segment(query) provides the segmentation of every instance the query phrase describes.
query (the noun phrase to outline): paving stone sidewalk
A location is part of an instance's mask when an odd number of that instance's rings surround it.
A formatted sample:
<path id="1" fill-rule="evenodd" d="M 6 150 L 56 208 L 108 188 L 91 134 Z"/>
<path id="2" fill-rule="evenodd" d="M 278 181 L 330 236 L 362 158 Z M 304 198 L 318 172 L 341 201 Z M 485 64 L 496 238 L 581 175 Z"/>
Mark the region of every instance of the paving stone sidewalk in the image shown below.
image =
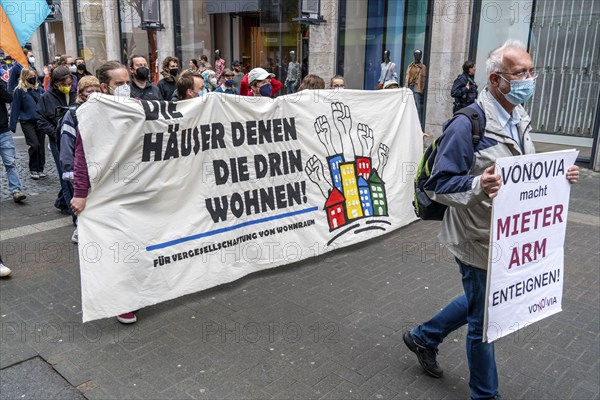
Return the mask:
<path id="1" fill-rule="evenodd" d="M 29 197 L 24 204 L 15 204 L 4 196 L 0 204 L 0 252 L 13 271 L 12 278 L 0 280 L 0 398 L 38 398 L 139 399 L 465 399 L 469 397 L 464 328 L 440 347 L 439 360 L 445 371 L 443 380 L 425 375 L 414 357 L 402 343 L 402 331 L 435 313 L 462 290 L 456 265 L 437 245 L 438 222 L 417 222 L 372 241 L 282 267 L 249 275 L 235 282 L 140 310 L 138 324 L 124 327 L 113 318 L 82 324 L 80 280 L 76 247 L 70 241 L 73 226 L 52 205 L 59 185 L 55 175 L 50 174 L 46 181 L 25 181 Z M 573 188 L 567 236 L 563 312 L 497 341 L 496 350 L 502 396 L 508 399 L 600 399 L 600 302 L 599 280 L 600 225 L 600 174 L 583 170 L 581 183 Z M 20 232 L 24 225 L 34 225 L 39 228 Z M 59 227 L 38 224 L 59 221 Z M 23 146 L 19 146 L 20 157 L 27 156 Z M 2 232 L 11 232 L 10 239 L 3 239 Z M 43 388 L 56 388 L 56 392 L 42 392 Z"/>

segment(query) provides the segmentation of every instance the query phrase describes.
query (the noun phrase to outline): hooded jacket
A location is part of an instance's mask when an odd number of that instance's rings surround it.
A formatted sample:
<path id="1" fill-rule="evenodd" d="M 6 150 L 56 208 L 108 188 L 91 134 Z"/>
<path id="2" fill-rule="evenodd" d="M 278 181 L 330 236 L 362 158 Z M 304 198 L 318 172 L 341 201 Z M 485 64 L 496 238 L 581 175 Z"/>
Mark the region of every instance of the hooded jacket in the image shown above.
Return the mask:
<path id="1" fill-rule="evenodd" d="M 477 106 L 471 106 L 478 110 L 480 116 L 485 122 L 485 132 L 475 149 L 471 137 L 471 122 L 467 116 L 459 115 L 451 120 L 444 130 L 444 136 L 438 145 L 438 152 L 431 176 L 425 185 L 428 195 L 434 200 L 448 206 L 442 222 L 442 227 L 439 238 L 448 251 L 464 263 L 487 271 L 488 264 L 491 223 L 492 201 L 483 190 L 480 181 L 481 174 L 499 158 L 535 153 L 535 149 L 530 136 L 530 118 L 522 106 L 515 107 L 521 118 L 518 128 L 523 149 L 505 131 L 498 120 L 492 94 L 485 88 L 476 101 Z"/>

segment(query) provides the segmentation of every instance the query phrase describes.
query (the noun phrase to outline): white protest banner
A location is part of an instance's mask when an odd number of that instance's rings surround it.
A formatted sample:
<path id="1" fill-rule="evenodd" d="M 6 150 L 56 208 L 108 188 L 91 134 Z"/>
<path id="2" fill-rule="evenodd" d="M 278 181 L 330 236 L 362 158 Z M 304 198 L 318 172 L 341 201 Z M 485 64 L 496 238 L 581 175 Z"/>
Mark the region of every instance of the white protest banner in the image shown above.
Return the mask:
<path id="1" fill-rule="evenodd" d="M 486 311 L 484 321 L 484 340 L 491 342 L 562 310 L 562 292 L 564 277 L 564 245 L 571 183 L 566 178 L 567 169 L 575 163 L 578 152 L 573 150 L 496 159 L 496 173 L 502 177 L 502 185 L 493 203 L 490 248 L 486 293 Z"/>
<path id="2" fill-rule="evenodd" d="M 79 247 L 84 321 L 113 316 L 235 280 L 252 272 L 283 265 L 382 235 L 416 220 L 411 204 L 413 194 L 413 180 L 422 150 L 422 136 L 413 97 L 409 91 L 402 89 L 382 91 L 327 90 L 302 92 L 274 99 L 244 97 L 213 93 L 202 98 L 176 103 L 140 101 L 95 94 L 77 112 L 92 187 L 79 221 Z"/>

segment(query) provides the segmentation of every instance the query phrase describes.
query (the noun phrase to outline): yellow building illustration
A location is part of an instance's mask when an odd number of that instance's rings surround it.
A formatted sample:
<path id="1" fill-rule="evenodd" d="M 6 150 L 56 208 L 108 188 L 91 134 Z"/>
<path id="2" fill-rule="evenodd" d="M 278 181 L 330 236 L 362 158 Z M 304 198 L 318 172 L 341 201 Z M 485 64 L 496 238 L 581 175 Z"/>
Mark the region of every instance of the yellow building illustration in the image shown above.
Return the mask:
<path id="1" fill-rule="evenodd" d="M 359 218 L 363 216 L 362 205 L 360 199 L 354 163 L 342 163 L 340 166 L 340 170 L 342 181 L 343 193 L 345 200 L 347 214 L 348 220 Z"/>

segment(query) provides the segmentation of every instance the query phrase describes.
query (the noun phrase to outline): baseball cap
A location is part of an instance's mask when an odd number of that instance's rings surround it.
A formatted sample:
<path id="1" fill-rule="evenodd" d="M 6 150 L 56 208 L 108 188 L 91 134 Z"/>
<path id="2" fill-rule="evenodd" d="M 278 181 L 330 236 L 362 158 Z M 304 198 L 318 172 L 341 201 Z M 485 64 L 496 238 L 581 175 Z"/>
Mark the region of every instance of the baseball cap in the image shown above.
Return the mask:
<path id="1" fill-rule="evenodd" d="M 233 61 L 232 65 L 235 66 L 240 66 L 241 64 L 242 63 L 238 60 L 234 60 L 236 61 Z"/>
<path id="2" fill-rule="evenodd" d="M 383 86 L 384 89 L 386 89 L 390 86 L 393 85 L 397 85 L 398 87 L 398 82 L 395 80 L 391 79 L 391 80 L 386 81 Z"/>
<path id="3" fill-rule="evenodd" d="M 254 68 L 249 72 L 248 77 L 248 82 L 251 86 L 254 81 L 260 81 L 268 78 L 269 77 L 275 77 L 274 73 L 269 73 L 269 72 L 262 68 Z"/>

